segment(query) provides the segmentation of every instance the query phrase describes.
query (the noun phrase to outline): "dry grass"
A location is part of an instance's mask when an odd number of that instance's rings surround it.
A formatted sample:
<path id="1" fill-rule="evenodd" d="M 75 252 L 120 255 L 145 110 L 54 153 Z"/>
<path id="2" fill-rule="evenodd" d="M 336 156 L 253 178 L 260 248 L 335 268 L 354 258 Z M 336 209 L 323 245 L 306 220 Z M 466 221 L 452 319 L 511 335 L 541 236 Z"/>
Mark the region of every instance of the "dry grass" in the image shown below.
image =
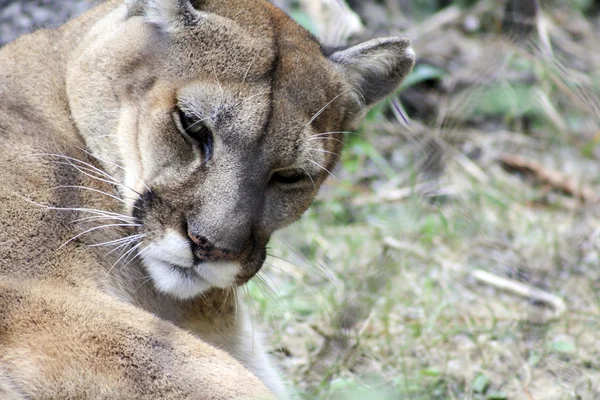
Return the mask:
<path id="1" fill-rule="evenodd" d="M 423 65 L 415 71 L 414 83 L 399 96 L 412 120 L 406 126 L 388 105 L 370 114 L 359 135 L 350 139 L 342 164 L 306 217 L 276 237 L 263 277 L 272 292 L 261 283 L 251 284 L 258 320 L 269 333 L 273 350 L 301 398 L 522 399 L 600 399 L 600 211 L 595 200 L 582 201 L 575 192 L 584 187 L 587 194 L 600 194 L 600 112 L 598 97 L 600 58 L 595 48 L 600 28 L 571 6 L 557 4 L 543 11 L 544 30 L 517 44 L 501 32 L 503 14 L 495 2 L 479 1 L 471 9 L 448 8 L 406 28 L 416 36 L 415 46 Z M 539 171 L 500 162 L 509 154 L 534 163 Z M 480 24 L 476 30 L 467 29 L 474 20 Z"/>

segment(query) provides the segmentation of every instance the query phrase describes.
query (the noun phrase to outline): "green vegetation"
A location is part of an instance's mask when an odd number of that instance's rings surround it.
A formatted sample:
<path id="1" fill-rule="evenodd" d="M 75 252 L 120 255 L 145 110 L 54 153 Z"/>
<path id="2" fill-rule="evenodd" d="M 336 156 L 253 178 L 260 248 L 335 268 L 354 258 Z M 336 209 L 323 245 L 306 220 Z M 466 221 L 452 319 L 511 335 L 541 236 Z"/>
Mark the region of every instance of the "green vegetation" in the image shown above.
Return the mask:
<path id="1" fill-rule="evenodd" d="M 303 219 L 274 238 L 261 278 L 249 286 L 256 323 L 261 324 L 299 399 L 600 399 L 600 221 L 595 194 L 600 194 L 600 142 L 598 22 L 591 2 L 554 2 L 544 10 L 545 29 L 520 42 L 511 42 L 501 30 L 503 14 L 497 2 L 459 1 L 459 13 L 444 23 L 431 29 L 442 10 L 438 1 L 414 1 L 414 24 L 406 27 L 415 34 L 415 48 L 421 62 L 402 87 L 398 97 L 411 121 L 406 125 L 388 101 L 371 112 L 356 135 L 348 135 L 342 163 L 322 190 L 319 198 Z M 464 29 L 467 16 L 487 23 L 474 30 Z M 524 285 L 529 292 L 524 294 L 497 283 L 506 281 Z M 504 281 L 485 282 L 478 270 Z"/>

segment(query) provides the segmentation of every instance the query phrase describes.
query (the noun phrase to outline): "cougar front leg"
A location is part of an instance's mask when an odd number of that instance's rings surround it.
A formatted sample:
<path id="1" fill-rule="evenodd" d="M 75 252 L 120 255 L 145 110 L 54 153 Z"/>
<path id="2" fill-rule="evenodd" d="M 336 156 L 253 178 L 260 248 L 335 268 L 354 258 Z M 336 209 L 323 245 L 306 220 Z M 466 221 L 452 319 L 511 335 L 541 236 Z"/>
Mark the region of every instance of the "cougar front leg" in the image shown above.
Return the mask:
<path id="1" fill-rule="evenodd" d="M 235 399 L 242 398 L 265 399 L 273 397 L 260 381 L 230 356 L 180 329 L 132 306 L 121 303 L 104 294 L 88 289 L 84 292 L 62 285 L 39 284 L 23 285 L 1 282 L 0 290 L 0 366 L 8 377 L 13 393 L 22 393 L 24 398 L 41 399 Z"/>
<path id="2" fill-rule="evenodd" d="M 276 395 L 278 399 L 287 399 L 288 397 L 285 385 L 265 350 L 263 345 L 262 334 L 253 327 L 250 318 L 246 312 L 238 314 L 236 329 L 232 333 L 232 340 L 227 343 L 223 343 L 222 348 L 238 360 L 251 371 Z"/>
<path id="3" fill-rule="evenodd" d="M 225 290 L 215 289 L 205 295 L 189 302 L 179 303 L 177 309 L 182 309 L 181 320 L 175 321 L 179 325 L 192 332 L 209 343 L 225 351 L 239 361 L 264 383 L 280 400 L 288 398 L 286 386 L 270 358 L 264 349 L 262 335 L 252 322 L 245 302 L 252 299 L 245 299 L 241 293 L 234 295 Z"/>

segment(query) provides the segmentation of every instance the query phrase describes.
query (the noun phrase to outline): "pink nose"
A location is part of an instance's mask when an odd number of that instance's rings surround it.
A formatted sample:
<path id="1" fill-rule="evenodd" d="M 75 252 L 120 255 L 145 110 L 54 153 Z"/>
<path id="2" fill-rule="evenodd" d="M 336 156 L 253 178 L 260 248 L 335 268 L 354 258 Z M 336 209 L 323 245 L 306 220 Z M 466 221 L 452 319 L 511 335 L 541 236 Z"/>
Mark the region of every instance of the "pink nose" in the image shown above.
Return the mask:
<path id="1" fill-rule="evenodd" d="M 193 243 L 199 246 L 206 246 L 213 247 L 208 240 L 203 236 L 196 234 L 190 230 L 188 229 L 187 233 L 189 238 L 191 239 Z"/>
<path id="2" fill-rule="evenodd" d="M 232 260 L 236 258 L 236 254 L 232 251 L 226 249 L 218 248 L 205 237 L 201 235 L 193 233 L 192 231 L 188 230 L 188 235 L 191 240 L 194 244 L 193 249 L 194 254 L 201 260 L 206 261 Z"/>

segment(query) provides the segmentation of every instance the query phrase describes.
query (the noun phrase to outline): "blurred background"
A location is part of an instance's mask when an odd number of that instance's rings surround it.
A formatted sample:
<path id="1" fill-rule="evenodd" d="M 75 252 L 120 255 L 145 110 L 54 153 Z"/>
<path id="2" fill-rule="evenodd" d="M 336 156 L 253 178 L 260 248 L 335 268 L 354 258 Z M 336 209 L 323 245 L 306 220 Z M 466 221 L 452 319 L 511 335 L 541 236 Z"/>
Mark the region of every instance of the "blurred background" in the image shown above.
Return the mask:
<path id="1" fill-rule="evenodd" d="M 347 135 L 344 157 L 309 212 L 296 224 L 274 237 L 264 270 L 245 289 L 254 300 L 247 303 L 256 325 L 266 333 L 270 349 L 300 399 L 600 399 L 600 142 L 600 5 L 592 0 L 559 1 L 500 0 L 272 0 L 329 46 L 338 46 L 380 36 L 403 34 L 412 37 L 419 62 L 396 94 L 371 111 L 357 133 Z M 0 1 L 0 44 L 40 26 L 55 26 L 90 7 L 95 1 Z"/>

